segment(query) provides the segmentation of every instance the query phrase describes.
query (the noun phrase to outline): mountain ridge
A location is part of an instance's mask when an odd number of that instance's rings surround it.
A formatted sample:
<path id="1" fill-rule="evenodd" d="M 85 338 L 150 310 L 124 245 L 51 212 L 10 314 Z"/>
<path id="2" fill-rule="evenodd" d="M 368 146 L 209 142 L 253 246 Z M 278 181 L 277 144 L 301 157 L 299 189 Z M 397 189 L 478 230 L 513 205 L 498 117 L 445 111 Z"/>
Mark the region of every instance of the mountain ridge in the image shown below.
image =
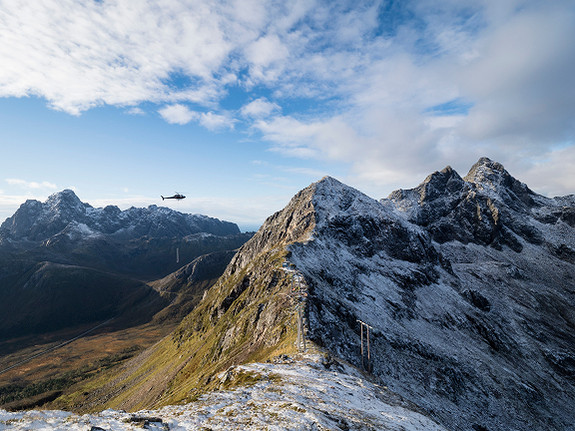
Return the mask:
<path id="1" fill-rule="evenodd" d="M 44 203 L 34 200 L 28 200 L 10 217 L 0 225 L 0 237 L 12 240 L 22 240 L 43 241 L 69 227 L 85 226 L 85 234 L 118 236 L 124 239 L 136 238 L 148 235 L 157 237 L 174 236 L 182 237 L 203 232 L 221 236 L 239 234 L 240 230 L 236 224 L 201 215 L 185 214 L 168 208 L 151 205 L 146 208 L 138 208 L 132 207 L 123 211 L 116 206 L 107 206 L 103 208 L 95 208 L 81 201 L 72 190 L 67 189 L 51 195 Z"/>
<path id="2" fill-rule="evenodd" d="M 99 315 L 109 317 L 125 313 L 127 306 L 142 310 L 142 317 L 133 322 L 149 319 L 166 304 L 166 299 L 147 284 L 171 273 L 197 258 L 209 253 L 235 250 L 250 237 L 251 233 L 240 233 L 237 224 L 202 215 L 185 214 L 168 208 L 151 205 L 147 208 L 131 208 L 123 211 L 114 206 L 95 208 L 81 201 L 71 189 L 52 194 L 44 203 L 34 200 L 28 200 L 0 226 L 0 305 L 0 311 L 6 317 L 0 325 L 0 339 L 62 328 L 66 326 L 66 317 L 70 326 L 97 319 Z M 210 280 L 202 280 L 201 287 L 206 288 L 218 277 L 213 275 Z M 135 304 L 129 298 L 138 297 L 149 305 Z M 26 292 L 45 298 L 45 305 Z M 220 253 L 224 267 L 230 257 Z M 84 291 L 85 300 L 78 296 L 77 291 Z M 49 298 L 62 298 L 58 303 Z M 30 319 L 22 319 L 21 315 L 29 315 Z M 43 309 L 49 304 L 53 311 Z M 84 304 L 94 304 L 93 310 Z M 124 293 L 118 297 L 115 290 Z"/>
<path id="3" fill-rule="evenodd" d="M 320 349 L 369 373 L 373 379 L 418 406 L 443 427 L 467 431 L 524 430 L 571 430 L 575 415 L 571 408 L 575 393 L 575 316 L 573 312 L 575 301 L 575 236 L 571 217 L 575 208 L 574 196 L 547 198 L 536 194 L 509 175 L 500 164 L 481 158 L 464 179 L 451 168 L 432 174 L 415 189 L 393 192 L 388 199 L 376 200 L 328 176 L 297 193 L 284 209 L 270 216 L 255 235 L 238 250 L 221 277 L 170 337 L 98 383 L 99 392 L 83 396 L 81 389 L 72 396 L 77 409 L 93 409 L 97 406 L 131 409 L 155 407 L 190 400 L 219 385 L 214 376 L 239 363 L 272 361 L 280 354 L 297 355 L 298 310 L 303 309 L 303 335 L 311 349 Z M 370 325 L 368 354 L 364 324 Z"/>

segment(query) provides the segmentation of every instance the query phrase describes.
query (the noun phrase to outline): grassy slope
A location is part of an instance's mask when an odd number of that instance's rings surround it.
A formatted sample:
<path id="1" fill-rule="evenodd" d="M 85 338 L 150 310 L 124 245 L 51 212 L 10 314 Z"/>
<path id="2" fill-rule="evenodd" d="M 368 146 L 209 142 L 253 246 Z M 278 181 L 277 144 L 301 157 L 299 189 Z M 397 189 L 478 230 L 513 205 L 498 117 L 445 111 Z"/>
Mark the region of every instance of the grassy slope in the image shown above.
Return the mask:
<path id="1" fill-rule="evenodd" d="M 13 338 L 0 342 L 0 371 L 19 363 L 15 368 L 0 374 L 0 408 L 28 408 L 46 404 L 75 383 L 82 384 L 86 380 L 124 362 L 128 358 L 156 343 L 173 330 L 177 325 L 200 301 L 204 292 L 215 283 L 234 253 L 230 251 L 226 253 L 217 253 L 197 259 L 174 274 L 150 284 L 161 297 L 160 303 L 170 304 L 156 314 L 150 322 L 136 327 L 136 322 L 146 314 L 141 306 L 129 306 L 128 312 L 112 320 L 88 335 L 24 363 L 19 362 L 75 337 L 94 326 L 97 322 L 38 335 Z M 60 271 L 60 278 L 65 277 L 66 271 Z M 68 267 L 52 265 L 58 269 Z M 77 272 L 77 266 L 69 268 Z M 148 313 L 148 320 L 153 313 Z"/>
<path id="2" fill-rule="evenodd" d="M 221 278 L 206 294 L 194 310 L 182 321 L 177 330 L 154 346 L 121 366 L 78 386 L 55 401 L 52 406 L 79 411 L 93 411 L 111 408 L 130 410 L 155 407 L 187 401 L 216 386 L 214 376 L 232 365 L 255 361 L 263 361 L 284 353 L 293 354 L 297 331 L 294 299 L 290 297 L 291 280 L 281 267 L 288 254 L 287 246 L 295 242 L 308 240 L 315 225 L 315 215 L 312 199 L 315 190 L 313 185 L 295 195 L 286 208 L 270 217 L 258 232 L 237 252 Z"/>
<path id="3" fill-rule="evenodd" d="M 150 349 L 119 368 L 78 387 L 75 392 L 64 396 L 55 402 L 53 406 L 85 411 L 100 410 L 104 408 L 120 408 L 128 410 L 161 406 L 190 400 L 209 388 L 213 376 L 234 364 L 256 361 L 262 361 L 282 353 L 292 353 L 296 334 L 295 327 L 295 314 L 288 294 L 291 283 L 280 269 L 285 253 L 276 251 L 263 254 L 247 268 L 222 280 L 209 291 L 197 308 L 184 319 L 177 330 Z"/>
<path id="4" fill-rule="evenodd" d="M 60 392 L 74 384 L 85 380 L 123 362 L 156 342 L 175 328 L 174 324 L 157 325 L 149 324 L 119 330 L 114 327 L 114 322 L 110 322 L 86 336 L 44 355 L 38 356 L 18 366 L 0 374 L 0 407 L 6 409 L 30 408 L 43 405 L 54 390 Z M 59 344 L 64 339 L 70 339 L 90 328 L 85 325 L 45 335 L 11 340 L 0 345 L 0 349 L 10 350 L 0 358 L 0 369 L 4 370 L 11 366 Z M 18 345 L 28 345 L 24 348 L 19 348 Z"/>

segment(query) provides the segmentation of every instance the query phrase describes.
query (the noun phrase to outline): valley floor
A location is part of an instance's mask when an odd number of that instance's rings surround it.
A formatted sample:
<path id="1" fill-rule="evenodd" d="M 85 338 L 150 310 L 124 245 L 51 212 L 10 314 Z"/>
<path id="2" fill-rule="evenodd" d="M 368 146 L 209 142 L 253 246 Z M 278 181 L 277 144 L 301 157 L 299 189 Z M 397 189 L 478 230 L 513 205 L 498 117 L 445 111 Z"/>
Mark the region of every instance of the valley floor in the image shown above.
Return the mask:
<path id="1" fill-rule="evenodd" d="M 87 333 L 94 325 L 73 328 L 43 335 L 24 337 L 0 343 L 0 351 L 7 352 L 0 357 L 0 408 L 11 409 L 29 408 L 40 404 L 51 395 L 58 395 L 60 391 L 77 382 L 88 378 L 105 369 L 118 364 L 145 348 L 151 346 L 173 330 L 175 324 L 171 323 L 159 325 L 151 323 L 119 330 L 113 326 L 113 322 L 106 321 L 97 331 Z"/>
<path id="2" fill-rule="evenodd" d="M 273 363 L 263 363 L 236 366 L 219 375 L 220 390 L 208 394 L 189 404 L 131 413 L 109 410 L 89 415 L 78 415 L 61 411 L 38 411 L 8 412 L 0 409 L 0 430 L 51 430 L 64 429 L 74 431 L 95 429 L 114 430 L 128 430 L 149 429 L 178 431 L 191 430 L 361 430 L 447 431 L 422 412 L 386 388 L 372 383 L 354 368 L 327 358 L 323 355 L 313 354 L 296 361 L 286 357 Z M 241 384 L 233 389 L 226 388 Z"/>

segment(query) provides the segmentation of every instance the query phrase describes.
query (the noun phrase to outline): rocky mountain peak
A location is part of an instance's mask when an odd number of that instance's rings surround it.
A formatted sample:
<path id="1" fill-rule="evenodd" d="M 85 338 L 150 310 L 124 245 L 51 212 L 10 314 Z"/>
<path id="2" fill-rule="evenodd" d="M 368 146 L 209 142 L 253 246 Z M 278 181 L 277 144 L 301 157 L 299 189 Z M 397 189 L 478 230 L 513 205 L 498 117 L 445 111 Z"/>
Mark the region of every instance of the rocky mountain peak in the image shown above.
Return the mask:
<path id="1" fill-rule="evenodd" d="M 91 205 L 83 203 L 73 191 L 69 189 L 64 190 L 50 195 L 44 205 L 44 211 L 47 217 L 51 219 L 61 218 L 63 222 L 72 222 L 70 221 L 83 222 L 87 208 L 91 208 Z"/>
<path id="2" fill-rule="evenodd" d="M 494 183 L 499 182 L 503 179 L 507 179 L 512 176 L 506 171 L 503 165 L 486 157 L 481 157 L 471 168 L 468 173 L 464 178 L 466 181 L 478 184 L 481 183 Z"/>
<path id="3" fill-rule="evenodd" d="M 464 186 L 464 182 L 457 172 L 450 167 L 452 166 L 448 166 L 441 171 L 430 174 L 416 190 L 418 191 L 420 201 L 431 200 L 435 199 L 447 193 L 451 194 L 460 192 Z"/>
<path id="4" fill-rule="evenodd" d="M 93 234 L 116 235 L 126 239 L 146 236 L 165 237 L 182 237 L 201 232 L 217 235 L 227 235 L 240 233 L 238 226 L 233 223 L 223 221 L 203 215 L 181 213 L 168 208 L 151 205 L 147 208 L 131 208 L 122 212 L 117 206 L 108 206 L 104 208 L 94 208 L 87 203 L 83 203 L 72 190 L 67 189 L 53 194 L 43 203 L 33 200 L 28 200 L 9 218 L 0 226 L 0 237 L 9 238 L 16 241 L 24 239 L 35 241 L 42 241 L 61 233 L 68 235 L 70 229 L 75 230 L 77 239 L 81 239 L 83 232 Z"/>
<path id="5" fill-rule="evenodd" d="M 534 203 L 532 197 L 535 193 L 530 190 L 524 183 L 522 183 L 509 174 L 502 164 L 491 160 L 486 157 L 481 157 L 479 161 L 472 166 L 469 172 L 464 178 L 464 180 L 475 185 L 479 189 L 489 193 L 495 193 L 500 199 L 509 203 L 517 198 L 525 204 L 531 207 Z"/>
<path id="6" fill-rule="evenodd" d="M 529 220 L 532 216 L 532 210 L 545 202 L 547 198 L 537 195 L 507 172 L 501 164 L 483 156 L 470 170 L 463 179 L 450 167 L 430 175 L 417 187 L 413 189 L 394 191 L 388 198 L 393 207 L 404 213 L 409 220 L 425 228 L 431 233 L 433 239 L 441 243 L 455 239 L 465 243 L 471 242 L 498 247 L 506 245 L 519 252 L 522 247 L 518 237 L 538 244 L 541 240 L 541 235 L 536 227 Z"/>
<path id="7" fill-rule="evenodd" d="M 310 196 L 316 215 L 316 221 L 328 218 L 335 214 L 342 213 L 351 213 L 363 210 L 374 205 L 378 208 L 374 211 L 377 211 L 381 209 L 376 201 L 358 190 L 343 183 L 331 177 L 324 177 L 323 179 L 315 183 L 310 186 L 311 195 Z"/>
<path id="8" fill-rule="evenodd" d="M 466 181 L 475 182 L 474 179 L 476 175 L 480 175 L 483 173 L 489 173 L 493 174 L 496 173 L 501 174 L 505 174 L 509 175 L 505 169 L 503 165 L 498 162 L 494 161 L 487 157 L 481 157 L 470 169 L 468 173 L 465 177 Z"/>
<path id="9" fill-rule="evenodd" d="M 45 204 L 52 206 L 68 206 L 72 207 L 79 206 L 84 206 L 84 205 L 72 189 L 65 189 L 49 196 Z"/>

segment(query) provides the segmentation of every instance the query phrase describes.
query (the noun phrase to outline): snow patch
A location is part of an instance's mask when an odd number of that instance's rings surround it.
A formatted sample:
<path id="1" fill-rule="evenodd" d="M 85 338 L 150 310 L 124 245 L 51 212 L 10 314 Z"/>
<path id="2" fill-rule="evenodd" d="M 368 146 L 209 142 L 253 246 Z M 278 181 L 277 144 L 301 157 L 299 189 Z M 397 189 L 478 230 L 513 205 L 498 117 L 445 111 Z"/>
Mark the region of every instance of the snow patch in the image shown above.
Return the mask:
<path id="1" fill-rule="evenodd" d="M 403 431 L 448 431 L 424 415 L 409 408 L 408 404 L 386 389 L 367 380 L 355 369 L 342 363 L 326 363 L 321 355 L 308 355 L 304 360 L 279 363 L 252 364 L 234 367 L 234 371 L 239 371 L 261 376 L 260 380 L 253 386 L 209 393 L 193 403 L 176 406 L 169 406 L 156 410 L 144 410 L 133 413 L 113 410 L 107 410 L 93 415 L 80 415 L 59 411 L 33 411 L 12 413 L 0 410 L 0 430 L 56 430 L 85 431 L 91 427 L 98 427 L 108 430 L 138 430 L 146 420 L 145 429 L 180 431 L 205 429 L 228 431 L 232 429 L 253 430 L 277 430 L 344 429 L 369 429 Z"/>

